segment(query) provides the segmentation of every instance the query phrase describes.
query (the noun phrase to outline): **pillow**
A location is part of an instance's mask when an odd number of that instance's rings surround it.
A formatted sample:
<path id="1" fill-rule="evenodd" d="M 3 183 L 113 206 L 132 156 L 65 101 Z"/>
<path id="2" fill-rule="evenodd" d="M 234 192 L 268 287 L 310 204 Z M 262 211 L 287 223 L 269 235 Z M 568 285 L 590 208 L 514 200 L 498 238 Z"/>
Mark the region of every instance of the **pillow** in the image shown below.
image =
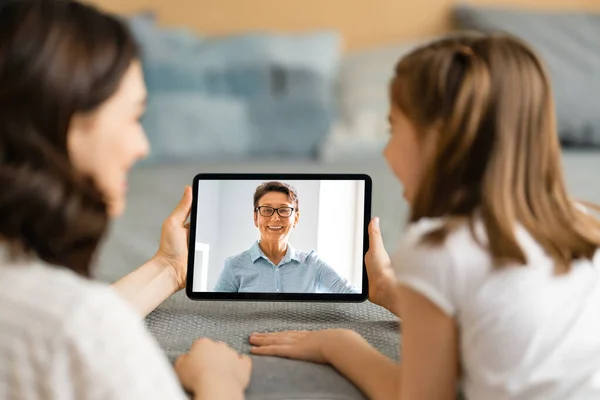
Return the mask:
<path id="1" fill-rule="evenodd" d="M 425 41 L 412 41 L 382 46 L 374 49 L 352 52 L 345 56 L 341 62 L 340 73 L 336 86 L 336 122 L 326 140 L 319 150 L 319 158 L 327 162 L 354 158 L 359 159 L 368 156 L 379 158 L 382 150 L 387 142 L 389 129 L 388 117 L 389 109 L 389 83 L 394 74 L 394 68 L 401 58 Z"/>
<path id="2" fill-rule="evenodd" d="M 295 94 L 291 93 L 279 96 L 268 96 L 248 103 L 248 110 L 251 126 L 252 147 L 249 154 L 254 157 L 285 158 L 315 158 L 319 147 L 329 133 L 332 121 L 332 107 L 331 98 L 315 92 L 314 94 L 306 93 Z"/>
<path id="3" fill-rule="evenodd" d="M 247 153 L 250 147 L 250 123 L 246 104 L 236 99 L 225 97 L 210 96 L 200 93 L 190 93 L 171 92 L 153 94 L 148 97 L 147 109 L 142 121 L 151 146 L 151 154 L 140 164 L 148 164 L 157 160 L 173 162 L 182 161 L 204 162 L 221 161 L 228 159 L 237 159 Z"/>
<path id="4" fill-rule="evenodd" d="M 600 33 L 600 14 L 576 12 L 538 11 L 459 5 L 452 10 L 460 28 L 486 32 L 503 31 L 519 37 L 530 44 L 545 62 L 552 81 L 556 103 L 559 135 L 564 145 L 583 146 L 600 145 L 600 115 L 597 104 L 597 98 L 600 93 L 600 48 L 597 43 Z"/>
<path id="5" fill-rule="evenodd" d="M 183 87 L 189 90 L 206 90 L 206 81 L 216 80 L 227 81 L 233 86 L 237 84 L 250 84 L 257 79 L 264 85 L 269 76 L 256 76 L 255 72 L 261 72 L 256 67 L 278 68 L 283 71 L 288 69 L 307 70 L 323 78 L 323 83 L 332 85 L 337 76 L 341 54 L 341 38 L 337 32 L 320 31 L 303 34 L 243 34 L 224 37 L 207 39 L 187 49 L 186 53 L 174 58 L 167 58 L 148 60 L 145 66 L 149 90 L 179 90 Z"/>
<path id="6" fill-rule="evenodd" d="M 142 57 L 144 61 L 161 60 L 168 60 L 186 53 L 190 51 L 201 42 L 201 38 L 190 30 L 183 28 L 162 28 L 157 25 L 156 17 L 154 13 L 150 12 L 144 12 L 135 15 L 125 20 L 130 30 L 136 39 L 142 51 Z"/>
<path id="7" fill-rule="evenodd" d="M 384 122 L 387 121 L 387 116 L 389 109 L 389 85 L 394 73 L 394 68 L 403 56 L 423 42 L 408 42 L 378 47 L 378 48 L 350 53 L 343 59 L 340 70 L 340 76 L 337 91 L 339 102 L 340 117 L 347 121 L 352 121 L 361 113 L 367 110 L 375 112 L 378 117 L 384 116 Z"/>
<path id="8" fill-rule="evenodd" d="M 259 33 L 235 35 L 202 40 L 172 56 L 165 56 L 167 47 L 157 45 L 144 60 L 144 73 L 150 99 L 155 98 L 160 105 L 155 104 L 147 110 L 147 114 L 156 113 L 169 115 L 154 115 L 144 119 L 144 126 L 149 134 L 151 145 L 155 150 L 146 163 L 177 159 L 183 160 L 207 150 L 212 157 L 235 154 L 240 158 L 252 158 L 257 156 L 312 158 L 329 131 L 335 110 L 333 92 L 341 49 L 340 35 L 335 32 L 320 31 L 292 35 Z M 233 133 L 225 128 L 226 134 L 220 128 L 234 123 L 238 146 L 234 151 L 225 153 L 224 142 L 215 139 Z M 223 110 L 223 102 L 235 107 L 233 114 L 234 121 L 228 121 L 229 113 Z M 196 123 L 190 124 L 176 122 L 182 112 Z M 150 32 L 149 21 L 137 22 Z M 202 103 L 208 111 L 198 110 Z M 213 106 L 210 102 L 213 97 L 218 104 Z M 190 104 L 185 104 L 185 99 L 193 99 Z M 168 99 L 177 99 L 171 105 Z M 218 118 L 225 118 L 219 125 Z M 241 135 L 249 135 L 242 140 Z M 194 125 L 203 127 L 197 130 Z M 198 145 L 204 148 L 195 150 Z"/>

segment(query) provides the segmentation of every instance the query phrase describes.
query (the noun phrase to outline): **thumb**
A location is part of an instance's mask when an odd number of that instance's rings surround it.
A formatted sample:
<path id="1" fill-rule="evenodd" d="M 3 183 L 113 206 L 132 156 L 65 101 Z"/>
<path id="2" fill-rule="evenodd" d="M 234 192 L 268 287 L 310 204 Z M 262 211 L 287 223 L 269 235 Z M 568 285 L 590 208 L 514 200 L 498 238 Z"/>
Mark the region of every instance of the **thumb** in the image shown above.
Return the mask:
<path id="1" fill-rule="evenodd" d="M 185 222 L 191 211 L 192 201 L 193 196 L 192 195 L 192 190 L 190 186 L 186 186 L 184 192 L 183 196 L 179 203 L 174 210 L 172 214 L 172 217 L 179 221 L 183 224 Z"/>
<path id="2" fill-rule="evenodd" d="M 369 236 L 369 250 L 370 250 L 376 253 L 385 252 L 385 250 L 379 224 L 379 217 L 374 217 L 371 221 L 368 228 Z"/>
<path id="3" fill-rule="evenodd" d="M 180 371 L 183 363 L 184 363 L 186 358 L 187 358 L 187 354 L 184 353 L 177 357 L 174 364 L 174 368 L 176 371 Z"/>

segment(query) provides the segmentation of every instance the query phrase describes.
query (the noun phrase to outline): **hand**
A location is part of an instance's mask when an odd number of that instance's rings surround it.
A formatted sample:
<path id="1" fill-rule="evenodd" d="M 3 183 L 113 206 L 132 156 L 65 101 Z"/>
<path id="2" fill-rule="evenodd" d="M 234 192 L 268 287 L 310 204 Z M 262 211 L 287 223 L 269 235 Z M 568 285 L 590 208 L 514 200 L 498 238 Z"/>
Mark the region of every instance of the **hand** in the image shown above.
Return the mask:
<path id="1" fill-rule="evenodd" d="M 252 360 L 246 355 L 241 355 L 224 343 L 216 342 L 206 338 L 202 338 L 195 341 L 188 353 L 180 356 L 176 361 L 174 367 L 181 382 L 185 389 L 196 394 L 203 393 L 208 398 L 220 397 L 228 399 L 238 397 L 243 394 L 250 381 L 252 366 Z"/>
<path id="2" fill-rule="evenodd" d="M 379 224 L 379 218 L 376 217 L 372 219 L 368 229 L 370 246 L 368 251 L 365 257 L 365 261 L 369 283 L 369 300 L 373 303 L 384 307 L 390 309 L 396 281 L 390 258 L 384 247 Z"/>
<path id="3" fill-rule="evenodd" d="M 342 336 L 355 333 L 351 331 L 340 329 L 328 329 L 330 330 L 312 331 L 287 331 L 271 333 L 253 333 L 250 337 L 249 341 L 253 346 L 251 352 L 257 355 L 273 356 L 300 360 L 324 364 L 328 362 L 325 354 L 328 347 Z"/>
<path id="4" fill-rule="evenodd" d="M 189 227 L 186 221 L 191 212 L 192 198 L 192 191 L 190 186 L 186 186 L 183 197 L 170 216 L 163 222 L 159 249 L 153 258 L 164 261 L 164 264 L 173 268 L 177 284 L 179 290 L 185 288 L 186 284 L 187 270 Z"/>

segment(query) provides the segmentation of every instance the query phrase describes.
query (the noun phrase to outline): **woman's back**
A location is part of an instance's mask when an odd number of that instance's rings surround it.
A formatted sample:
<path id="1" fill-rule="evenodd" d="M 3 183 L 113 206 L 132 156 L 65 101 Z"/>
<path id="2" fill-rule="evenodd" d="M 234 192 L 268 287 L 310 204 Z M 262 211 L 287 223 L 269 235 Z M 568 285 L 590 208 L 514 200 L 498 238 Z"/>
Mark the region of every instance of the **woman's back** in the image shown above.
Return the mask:
<path id="1" fill-rule="evenodd" d="M 427 219 L 413 224 L 394 258 L 399 280 L 420 292 L 447 314 L 455 318 L 460 332 L 459 347 L 463 372 L 464 391 L 468 399 L 535 399 L 600 398 L 600 250 L 591 261 L 584 259 L 573 262 L 571 270 L 564 274 L 555 274 L 555 263 L 523 228 L 517 228 L 516 238 L 526 256 L 527 265 L 495 269 L 488 251 L 474 240 L 468 225 L 462 225 L 447 237 L 443 245 L 438 247 L 415 247 L 425 235 L 443 225 L 443 219 Z M 485 231 L 480 221 L 474 225 L 478 241 L 485 246 L 487 242 Z"/>
<path id="2" fill-rule="evenodd" d="M 171 367 L 156 343 L 145 329 L 140 316 L 109 287 L 83 278 L 68 270 L 46 265 L 40 262 L 16 263 L 8 261 L 6 255 L 0 252 L 0 358 L 7 361 L 0 370 L 0 398 L 13 399 L 174 399 L 185 398 Z"/>

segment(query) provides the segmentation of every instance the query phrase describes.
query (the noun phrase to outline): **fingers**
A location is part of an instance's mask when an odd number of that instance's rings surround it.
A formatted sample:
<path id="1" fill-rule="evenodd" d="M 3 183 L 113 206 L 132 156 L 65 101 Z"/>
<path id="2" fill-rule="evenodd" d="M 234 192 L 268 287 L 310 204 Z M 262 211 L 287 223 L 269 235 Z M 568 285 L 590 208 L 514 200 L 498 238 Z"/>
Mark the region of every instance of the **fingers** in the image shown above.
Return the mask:
<path id="1" fill-rule="evenodd" d="M 254 333 L 250 336 L 249 340 L 251 344 L 261 345 L 284 344 L 290 344 L 306 336 L 307 332 L 305 331 L 279 331 L 281 332 L 259 333 Z"/>
<path id="2" fill-rule="evenodd" d="M 192 194 L 192 190 L 190 186 L 186 186 L 184 192 L 183 196 L 179 203 L 174 210 L 171 216 L 174 219 L 179 223 L 184 224 L 188 217 L 191 211 L 192 201 L 193 197 Z"/>
<path id="3" fill-rule="evenodd" d="M 292 341 L 289 336 L 281 335 L 252 335 L 249 340 L 251 344 L 258 346 L 278 345 L 281 344 L 288 344 Z"/>
<path id="4" fill-rule="evenodd" d="M 269 345 L 271 346 L 257 347 L 251 347 L 251 353 L 256 355 L 281 357 L 290 358 L 291 346 L 285 345 Z"/>
<path id="5" fill-rule="evenodd" d="M 381 234 L 379 222 L 379 217 L 374 217 L 371 221 L 369 225 L 369 230 L 368 228 L 369 233 L 370 249 L 376 252 L 385 251 Z"/>
<path id="6" fill-rule="evenodd" d="M 369 230 L 369 234 L 374 234 L 381 235 L 380 228 L 380 222 L 379 217 L 373 217 L 370 222 L 368 232 Z"/>

